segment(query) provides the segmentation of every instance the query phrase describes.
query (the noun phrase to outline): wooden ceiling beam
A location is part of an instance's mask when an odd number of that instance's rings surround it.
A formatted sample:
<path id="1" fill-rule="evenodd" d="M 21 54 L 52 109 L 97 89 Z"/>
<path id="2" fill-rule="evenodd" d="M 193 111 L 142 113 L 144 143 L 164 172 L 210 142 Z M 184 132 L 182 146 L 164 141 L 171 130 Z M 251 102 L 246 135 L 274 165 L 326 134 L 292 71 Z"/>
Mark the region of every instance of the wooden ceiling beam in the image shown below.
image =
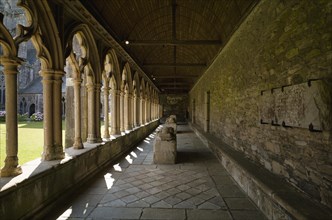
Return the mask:
<path id="1" fill-rule="evenodd" d="M 206 63 L 146 63 L 142 65 L 145 67 L 199 67 L 203 68 L 207 66 Z"/>
<path id="2" fill-rule="evenodd" d="M 178 85 L 176 86 L 184 85 L 189 86 L 190 83 L 178 82 L 158 82 L 160 83 L 156 83 L 161 86 L 166 85 Z"/>
<path id="3" fill-rule="evenodd" d="M 191 87 L 188 86 L 184 86 L 186 87 L 161 87 L 161 90 L 187 90 Z"/>
<path id="4" fill-rule="evenodd" d="M 176 46 L 197 45 L 201 45 L 205 46 L 210 45 L 222 45 L 222 41 L 220 40 L 125 40 L 124 43 L 128 46 L 132 45 L 147 46 L 156 46 L 160 45 L 169 46 Z"/>
<path id="5" fill-rule="evenodd" d="M 158 79 L 162 79 L 162 78 L 166 79 L 169 78 L 167 79 L 175 78 L 179 79 L 194 78 L 199 77 L 199 75 L 156 75 L 155 78 Z"/>

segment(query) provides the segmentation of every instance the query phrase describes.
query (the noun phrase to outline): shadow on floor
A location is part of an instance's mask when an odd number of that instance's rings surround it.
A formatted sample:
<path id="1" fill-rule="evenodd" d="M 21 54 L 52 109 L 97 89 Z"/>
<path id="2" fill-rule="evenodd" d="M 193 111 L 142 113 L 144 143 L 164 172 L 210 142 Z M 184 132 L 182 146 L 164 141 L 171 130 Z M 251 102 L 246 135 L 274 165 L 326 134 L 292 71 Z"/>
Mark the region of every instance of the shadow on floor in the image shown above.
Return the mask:
<path id="1" fill-rule="evenodd" d="M 187 152 L 179 151 L 177 153 L 177 163 L 204 163 L 206 160 L 211 158 L 211 154 L 208 153 L 210 152 L 204 153 L 206 152 L 191 152 L 185 151 Z"/>

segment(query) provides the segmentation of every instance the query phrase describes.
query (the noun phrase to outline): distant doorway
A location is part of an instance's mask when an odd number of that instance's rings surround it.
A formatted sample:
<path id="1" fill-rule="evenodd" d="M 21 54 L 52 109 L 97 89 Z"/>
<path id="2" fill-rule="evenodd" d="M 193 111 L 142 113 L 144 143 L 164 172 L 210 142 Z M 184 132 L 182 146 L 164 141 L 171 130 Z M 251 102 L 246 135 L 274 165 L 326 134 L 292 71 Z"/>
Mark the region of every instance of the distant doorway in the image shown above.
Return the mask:
<path id="1" fill-rule="evenodd" d="M 204 130 L 205 132 L 209 132 L 210 130 L 210 91 L 209 91 L 205 93 L 205 117 Z"/>
<path id="2" fill-rule="evenodd" d="M 29 117 L 33 114 L 35 113 L 35 104 L 31 104 L 29 110 Z"/>

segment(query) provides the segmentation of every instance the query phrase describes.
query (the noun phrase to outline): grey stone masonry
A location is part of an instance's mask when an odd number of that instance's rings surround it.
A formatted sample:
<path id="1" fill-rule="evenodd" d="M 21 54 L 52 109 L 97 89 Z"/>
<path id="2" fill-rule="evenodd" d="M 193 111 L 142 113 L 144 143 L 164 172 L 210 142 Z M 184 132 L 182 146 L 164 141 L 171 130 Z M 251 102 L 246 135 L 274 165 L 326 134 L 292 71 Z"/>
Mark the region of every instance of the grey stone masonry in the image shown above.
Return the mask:
<path id="1" fill-rule="evenodd" d="M 176 134 L 174 133 L 174 129 L 170 127 L 164 127 L 157 133 L 157 137 L 155 138 L 153 152 L 154 152 L 153 159 L 154 163 L 159 164 L 175 164 L 176 162 L 177 149 Z"/>

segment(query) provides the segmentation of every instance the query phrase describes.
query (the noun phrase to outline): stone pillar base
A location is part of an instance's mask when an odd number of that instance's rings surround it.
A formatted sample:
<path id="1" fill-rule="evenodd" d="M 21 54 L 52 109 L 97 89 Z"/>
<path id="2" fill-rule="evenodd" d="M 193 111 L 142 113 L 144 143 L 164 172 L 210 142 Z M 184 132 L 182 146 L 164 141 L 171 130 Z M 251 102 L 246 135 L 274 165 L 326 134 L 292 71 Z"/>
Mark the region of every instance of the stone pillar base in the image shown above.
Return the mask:
<path id="1" fill-rule="evenodd" d="M 88 137 L 87 140 L 87 142 L 91 144 L 96 143 L 97 143 L 97 138 L 95 137 Z"/>
<path id="2" fill-rule="evenodd" d="M 83 149 L 84 147 L 83 146 L 82 139 L 80 138 L 75 138 L 74 144 L 73 145 L 74 149 Z"/>
<path id="3" fill-rule="evenodd" d="M 58 146 L 49 147 L 46 149 L 53 149 L 51 148 L 55 149 L 54 152 L 53 152 L 49 150 L 46 153 L 45 149 L 42 155 L 42 160 L 50 161 L 51 160 L 60 160 L 64 158 L 65 158 L 65 154 L 62 149 L 62 145 L 57 147 Z"/>
<path id="4" fill-rule="evenodd" d="M 8 155 L 5 160 L 5 165 L 1 170 L 0 175 L 1 177 L 5 177 L 16 176 L 22 173 L 22 169 L 21 168 L 18 164 L 18 160 L 17 156 L 8 157 Z"/>

